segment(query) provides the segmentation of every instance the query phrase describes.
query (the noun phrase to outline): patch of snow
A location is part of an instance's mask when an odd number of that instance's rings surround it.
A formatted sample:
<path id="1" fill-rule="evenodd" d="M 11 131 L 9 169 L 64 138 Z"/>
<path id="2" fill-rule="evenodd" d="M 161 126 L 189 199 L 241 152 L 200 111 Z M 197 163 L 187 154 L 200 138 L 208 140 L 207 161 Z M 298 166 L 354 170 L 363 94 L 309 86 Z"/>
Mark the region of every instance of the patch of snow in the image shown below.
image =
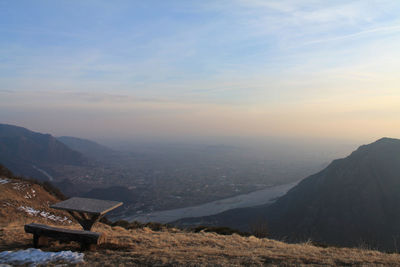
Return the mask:
<path id="1" fill-rule="evenodd" d="M 79 263 L 84 262 L 84 253 L 73 252 L 71 251 L 49 252 L 44 252 L 39 249 L 30 248 L 30 249 L 15 251 L 6 251 L 0 252 L 0 263 L 7 264 L 15 264 L 20 265 L 25 264 L 29 264 L 32 266 L 36 266 L 40 264 L 46 264 L 51 262 L 60 261 L 64 261 L 70 263 Z"/>
<path id="2" fill-rule="evenodd" d="M 20 206 L 18 209 L 27 213 L 32 216 L 40 216 L 42 217 L 53 221 L 62 222 L 72 223 L 71 219 L 70 221 L 66 216 L 63 217 L 54 215 L 49 212 L 37 210 L 31 207 L 24 206 Z"/>
<path id="3" fill-rule="evenodd" d="M 0 178 L 0 184 L 6 184 L 10 182 L 8 179 L 6 179 Z"/>
<path id="4" fill-rule="evenodd" d="M 29 187 L 29 184 L 16 182 L 17 183 L 13 183 L 13 189 L 15 190 L 22 191 L 26 188 Z"/>
<path id="5" fill-rule="evenodd" d="M 30 207 L 28 207 L 22 206 L 17 209 L 24 211 L 30 215 L 33 216 L 37 215 L 40 211 L 38 210 L 36 210 Z"/>
<path id="6" fill-rule="evenodd" d="M 9 206 L 13 206 L 11 204 L 7 202 L 3 202 L 3 206 L 5 207 Z M 0 267 L 1 267 L 1 266 L 0 265 Z"/>
<path id="7" fill-rule="evenodd" d="M 35 195 L 36 191 L 32 188 L 31 187 L 31 192 L 27 191 L 24 197 L 24 198 L 29 199 L 36 197 L 36 193 Z"/>
<path id="8" fill-rule="evenodd" d="M 70 221 L 66 216 L 63 217 L 57 216 L 48 212 L 42 211 L 40 212 L 40 216 L 41 216 L 48 219 L 55 221 L 64 222 L 72 223 L 71 219 Z"/>

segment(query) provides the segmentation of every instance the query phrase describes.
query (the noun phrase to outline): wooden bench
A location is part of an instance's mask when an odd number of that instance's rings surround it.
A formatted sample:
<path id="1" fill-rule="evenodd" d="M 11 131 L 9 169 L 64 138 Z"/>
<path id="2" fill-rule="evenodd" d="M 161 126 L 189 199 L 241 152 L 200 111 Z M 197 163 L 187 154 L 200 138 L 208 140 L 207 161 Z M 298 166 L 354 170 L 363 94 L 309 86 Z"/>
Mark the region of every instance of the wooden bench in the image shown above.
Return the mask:
<path id="1" fill-rule="evenodd" d="M 36 247 L 48 245 L 48 237 L 53 238 L 60 241 L 67 242 L 74 241 L 80 243 L 83 250 L 95 250 L 97 245 L 104 242 L 104 235 L 100 233 L 83 230 L 73 230 L 53 227 L 41 224 L 30 223 L 24 226 L 25 232 L 33 234 L 33 241 L 35 249 Z"/>

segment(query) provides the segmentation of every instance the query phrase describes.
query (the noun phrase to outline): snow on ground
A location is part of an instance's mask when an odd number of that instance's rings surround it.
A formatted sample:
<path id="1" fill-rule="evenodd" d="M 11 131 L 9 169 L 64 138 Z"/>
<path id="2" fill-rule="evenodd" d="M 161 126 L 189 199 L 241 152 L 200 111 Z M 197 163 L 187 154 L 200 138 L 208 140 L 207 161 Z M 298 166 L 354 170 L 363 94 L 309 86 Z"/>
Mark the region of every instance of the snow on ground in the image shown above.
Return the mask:
<path id="1" fill-rule="evenodd" d="M 22 206 L 17 209 L 24 211 L 30 215 L 33 216 L 37 215 L 40 211 L 38 210 L 36 210 L 30 207 L 28 207 Z"/>
<path id="2" fill-rule="evenodd" d="M 28 191 L 30 190 L 27 191 L 24 197 L 27 199 L 30 199 L 36 197 L 36 191 L 32 188 L 31 187 L 31 192 Z"/>
<path id="3" fill-rule="evenodd" d="M 32 216 L 41 216 L 41 217 L 55 221 L 62 222 L 66 222 L 70 223 L 73 222 L 66 217 L 67 216 L 61 217 L 62 216 L 57 216 L 48 212 L 37 210 L 31 207 L 24 206 L 20 206 L 18 209 L 27 213 Z"/>
<path id="4" fill-rule="evenodd" d="M 21 191 L 26 190 L 24 189 L 30 186 L 30 185 L 26 183 L 16 182 L 14 183 L 13 184 L 13 189 L 16 190 Z"/>
<path id="5" fill-rule="evenodd" d="M 11 182 L 7 179 L 0 178 L 0 184 L 5 184 Z"/>
<path id="6" fill-rule="evenodd" d="M 4 207 L 11 206 L 13 205 L 7 202 L 3 202 L 3 205 Z M 0 265 L 0 267 L 1 267 L 1 266 Z"/>
<path id="7" fill-rule="evenodd" d="M 49 252 L 44 252 L 39 249 L 30 248 L 30 249 L 15 251 L 6 251 L 0 252 L 0 263 L 7 264 L 15 264 L 19 265 L 26 264 L 30 264 L 30 266 L 35 266 L 39 264 L 44 264 L 57 261 L 62 261 L 70 263 L 77 263 L 84 262 L 84 253 L 73 252 L 71 251 Z"/>

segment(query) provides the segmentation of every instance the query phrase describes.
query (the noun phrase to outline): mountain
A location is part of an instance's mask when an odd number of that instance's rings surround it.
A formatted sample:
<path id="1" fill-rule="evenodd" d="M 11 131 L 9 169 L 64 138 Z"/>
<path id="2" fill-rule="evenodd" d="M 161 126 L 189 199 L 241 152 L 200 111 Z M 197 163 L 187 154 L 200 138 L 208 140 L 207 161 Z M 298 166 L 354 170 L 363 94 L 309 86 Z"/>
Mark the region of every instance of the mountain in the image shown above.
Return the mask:
<path id="1" fill-rule="evenodd" d="M 155 266 L 303 266 L 307 265 L 318 266 L 397 266 L 400 261 L 400 255 L 396 253 L 389 254 L 363 249 L 351 249 L 332 247 L 316 247 L 311 242 L 300 244 L 289 244 L 265 238 L 235 234 L 229 235 L 218 234 L 207 229 L 196 231 L 181 230 L 154 223 L 147 224 L 129 223 L 121 221 L 108 225 L 106 221 L 95 223 L 93 231 L 106 234 L 106 242 L 98 247 L 96 251 L 81 251 L 78 242 L 60 242 L 49 237 L 49 246 L 40 247 L 41 251 L 32 249 L 32 235 L 24 233 L 24 224 L 39 223 L 61 228 L 81 230 L 81 226 L 66 212 L 52 209 L 50 205 L 61 200 L 54 193 L 54 189 L 45 188 L 45 184 L 13 177 L 12 173 L 0 165 L 0 265 L 5 266 Z M 71 255 L 72 251 L 82 253 L 82 262 L 78 263 L 66 255 Z M 49 252 L 53 255 L 44 254 Z"/>
<path id="2" fill-rule="evenodd" d="M 222 224 L 243 230 L 247 230 L 261 223 L 267 224 L 271 237 L 293 241 L 302 241 L 310 239 L 319 242 L 337 245 L 354 246 L 365 244 L 381 249 L 395 250 L 400 242 L 400 139 L 382 138 L 374 143 L 360 147 L 346 158 L 333 161 L 330 165 L 320 172 L 308 177 L 271 205 L 232 210 L 217 215 L 204 218 L 194 218 L 181 221 L 180 224 L 200 223 L 218 225 Z"/>
<path id="3" fill-rule="evenodd" d="M 57 140 L 61 142 L 73 150 L 77 151 L 89 158 L 95 159 L 98 160 L 106 160 L 111 156 L 116 153 L 115 151 L 107 147 L 90 140 L 73 137 L 67 136 L 60 136 L 62 137 L 57 137 Z"/>
<path id="4" fill-rule="evenodd" d="M 43 180 L 52 180 L 51 167 L 55 165 L 75 165 L 77 166 L 84 165 L 87 161 L 85 157 L 80 153 L 71 149 L 61 142 L 49 134 L 45 134 L 34 132 L 22 127 L 4 124 L 0 124 L 0 162 L 19 175 L 31 176 L 39 178 Z"/>

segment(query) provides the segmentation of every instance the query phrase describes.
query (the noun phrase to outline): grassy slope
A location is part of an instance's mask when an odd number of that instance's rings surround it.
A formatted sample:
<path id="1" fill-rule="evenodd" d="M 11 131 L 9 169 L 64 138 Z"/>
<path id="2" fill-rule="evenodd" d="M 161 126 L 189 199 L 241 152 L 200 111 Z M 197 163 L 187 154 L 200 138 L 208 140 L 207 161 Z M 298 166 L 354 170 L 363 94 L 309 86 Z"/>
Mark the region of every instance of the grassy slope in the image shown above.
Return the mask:
<path id="1" fill-rule="evenodd" d="M 237 235 L 225 236 L 212 233 L 190 233 L 173 229 L 155 232 L 147 228 L 127 230 L 118 226 L 114 227 L 99 223 L 93 230 L 107 234 L 107 242 L 94 252 L 85 252 L 85 264 L 79 265 L 100 266 L 165 265 L 169 266 L 178 265 L 192 266 L 205 265 L 217 266 L 258 265 L 267 264 L 287 266 L 301 265 L 398 265 L 400 258 L 400 254 L 387 254 L 363 249 L 331 248 L 316 247 L 309 244 L 289 244 L 264 238 L 244 237 Z M 21 206 L 28 206 L 61 217 L 68 215 L 47 208 L 50 203 L 59 201 L 38 185 L 18 180 L 11 180 L 6 184 L 0 184 L 0 251 L 8 250 L 31 248 L 32 236 L 24 233 L 23 224 L 31 222 L 39 222 L 71 228 L 80 229 L 76 223 L 60 222 L 44 218 L 40 215 L 30 215 L 17 208 Z M 43 249 L 48 251 L 71 250 L 78 250 L 79 246 L 73 243 L 69 244 L 61 244 L 54 242 L 48 247 Z M 36 192 L 33 197 L 32 188 Z"/>
<path id="2" fill-rule="evenodd" d="M 49 208 L 49 205 L 60 201 L 57 197 L 48 193 L 41 185 L 28 181 L 12 178 L 7 178 L 8 183 L 0 184 L 0 227 L 4 227 L 10 224 L 24 223 L 33 221 L 38 222 L 44 222 L 51 221 L 60 225 L 69 224 L 70 216 L 66 213 Z M 28 212 L 30 208 L 33 211 L 41 211 L 33 217 Z M 65 216 L 69 220 L 63 220 Z M 0 179 L 5 179 L 4 177 L 0 177 Z"/>

